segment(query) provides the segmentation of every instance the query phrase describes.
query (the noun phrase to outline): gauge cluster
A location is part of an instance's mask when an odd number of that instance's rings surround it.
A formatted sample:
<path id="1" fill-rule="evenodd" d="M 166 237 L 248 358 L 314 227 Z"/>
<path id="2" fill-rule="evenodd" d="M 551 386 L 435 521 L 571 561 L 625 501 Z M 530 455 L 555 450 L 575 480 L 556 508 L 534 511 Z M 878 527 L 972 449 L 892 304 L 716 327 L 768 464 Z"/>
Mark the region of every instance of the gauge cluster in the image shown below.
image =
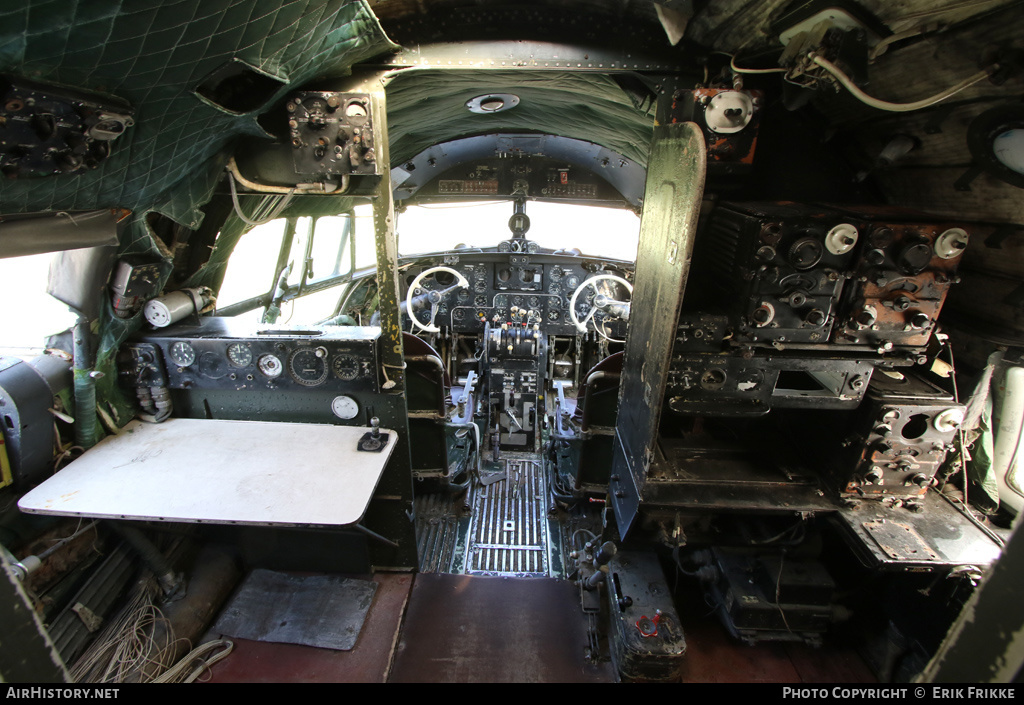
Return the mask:
<path id="1" fill-rule="evenodd" d="M 174 389 L 312 389 L 378 392 L 376 342 L 380 335 L 379 327 L 328 327 L 299 330 L 288 329 L 254 330 L 226 318 L 203 318 L 200 326 L 178 326 L 144 334 L 139 338 L 160 348 L 167 367 L 167 386 Z"/>
<path id="2" fill-rule="evenodd" d="M 492 255 L 478 255 L 473 262 L 449 262 L 449 266 L 464 276 L 469 283 L 469 288 L 453 287 L 438 304 L 434 323 L 439 326 L 449 326 L 458 333 L 477 333 L 482 331 L 485 323 L 535 325 L 548 334 L 561 335 L 576 335 L 578 331 L 570 313 L 570 303 L 574 292 L 579 286 L 597 273 L 613 271 L 626 275 L 621 269 L 606 270 L 601 262 L 563 256 L 500 252 Z M 614 298 L 622 292 L 605 291 L 600 287 L 588 287 L 580 293 L 576 306 L 578 319 L 584 320 L 596 297 L 602 293 Z M 456 278 L 442 272 L 438 281 L 428 280 L 422 282 L 432 290 L 451 288 Z M 620 336 L 625 332 L 625 322 L 608 319 L 608 330 Z M 428 323 L 431 309 L 426 306 L 415 313 L 421 322 Z M 429 266 L 412 268 L 407 274 L 407 285 Z M 605 318 L 605 314 L 599 310 L 594 317 L 599 323 Z"/>

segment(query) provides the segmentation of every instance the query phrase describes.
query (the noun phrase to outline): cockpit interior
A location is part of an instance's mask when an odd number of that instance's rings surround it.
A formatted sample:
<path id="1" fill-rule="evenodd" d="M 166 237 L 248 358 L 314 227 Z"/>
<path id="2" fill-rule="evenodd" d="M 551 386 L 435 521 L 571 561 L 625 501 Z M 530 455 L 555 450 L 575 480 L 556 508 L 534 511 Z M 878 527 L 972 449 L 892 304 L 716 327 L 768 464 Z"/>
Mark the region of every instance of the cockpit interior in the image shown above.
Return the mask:
<path id="1" fill-rule="evenodd" d="M 10 683 L 327 682 L 729 682 L 869 684 L 875 697 L 904 682 L 1013 683 L 1022 678 L 1024 609 L 1018 598 L 1024 543 L 1013 530 L 1024 503 L 1024 295 L 1024 50 L 1021 0 L 718 0 L 499 0 L 195 0 L 56 3 L 33 0 L 0 11 L 0 420 L 0 603 L 15 639 L 0 637 L 0 678 Z"/>

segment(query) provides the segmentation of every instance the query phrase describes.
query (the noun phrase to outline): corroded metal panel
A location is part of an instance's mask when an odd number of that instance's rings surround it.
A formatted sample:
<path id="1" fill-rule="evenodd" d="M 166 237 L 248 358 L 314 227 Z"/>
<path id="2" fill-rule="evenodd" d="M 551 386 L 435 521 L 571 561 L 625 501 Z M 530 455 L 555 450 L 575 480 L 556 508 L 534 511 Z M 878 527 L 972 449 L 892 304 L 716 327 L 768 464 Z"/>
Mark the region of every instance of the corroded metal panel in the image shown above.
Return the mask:
<path id="1" fill-rule="evenodd" d="M 651 146 L 632 301 L 630 326 L 625 348 L 611 486 L 612 501 L 621 534 L 625 537 L 632 524 L 643 496 L 643 488 L 654 452 L 675 332 L 691 259 L 705 177 L 705 144 L 700 130 L 692 122 L 655 127 Z"/>

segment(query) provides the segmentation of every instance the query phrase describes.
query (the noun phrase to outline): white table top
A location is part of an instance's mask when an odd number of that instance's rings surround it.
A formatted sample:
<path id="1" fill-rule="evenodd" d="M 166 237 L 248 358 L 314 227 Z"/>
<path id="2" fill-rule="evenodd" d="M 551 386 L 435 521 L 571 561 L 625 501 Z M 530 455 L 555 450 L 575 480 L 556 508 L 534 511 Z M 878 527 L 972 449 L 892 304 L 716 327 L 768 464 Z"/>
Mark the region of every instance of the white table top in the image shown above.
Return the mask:
<path id="1" fill-rule="evenodd" d="M 382 452 L 358 452 L 356 443 L 370 428 L 331 425 L 173 418 L 159 425 L 132 421 L 116 436 L 109 436 L 19 500 L 19 508 L 28 513 L 86 517 L 204 523 L 295 526 L 312 525 L 347 525 L 360 521 L 397 441 L 396 432 L 382 429 L 390 438 Z"/>

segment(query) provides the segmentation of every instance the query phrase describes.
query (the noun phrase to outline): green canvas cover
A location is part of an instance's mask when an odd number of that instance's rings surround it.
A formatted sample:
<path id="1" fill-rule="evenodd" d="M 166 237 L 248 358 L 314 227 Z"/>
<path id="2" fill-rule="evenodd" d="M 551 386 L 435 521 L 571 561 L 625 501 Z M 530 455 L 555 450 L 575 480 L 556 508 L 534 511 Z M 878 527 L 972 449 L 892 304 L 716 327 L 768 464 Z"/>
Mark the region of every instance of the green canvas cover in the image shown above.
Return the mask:
<path id="1" fill-rule="evenodd" d="M 636 106 L 612 77 L 598 74 L 543 71 L 515 71 L 487 70 L 451 72 L 412 69 L 395 77 L 387 88 L 388 120 L 392 164 L 401 164 L 433 144 L 468 136 L 506 132 L 542 132 L 596 143 L 645 165 L 654 123 L 652 106 Z M 521 98 L 519 104 L 512 109 L 490 114 L 471 113 L 466 107 L 467 100 L 491 93 L 511 93 Z"/>

